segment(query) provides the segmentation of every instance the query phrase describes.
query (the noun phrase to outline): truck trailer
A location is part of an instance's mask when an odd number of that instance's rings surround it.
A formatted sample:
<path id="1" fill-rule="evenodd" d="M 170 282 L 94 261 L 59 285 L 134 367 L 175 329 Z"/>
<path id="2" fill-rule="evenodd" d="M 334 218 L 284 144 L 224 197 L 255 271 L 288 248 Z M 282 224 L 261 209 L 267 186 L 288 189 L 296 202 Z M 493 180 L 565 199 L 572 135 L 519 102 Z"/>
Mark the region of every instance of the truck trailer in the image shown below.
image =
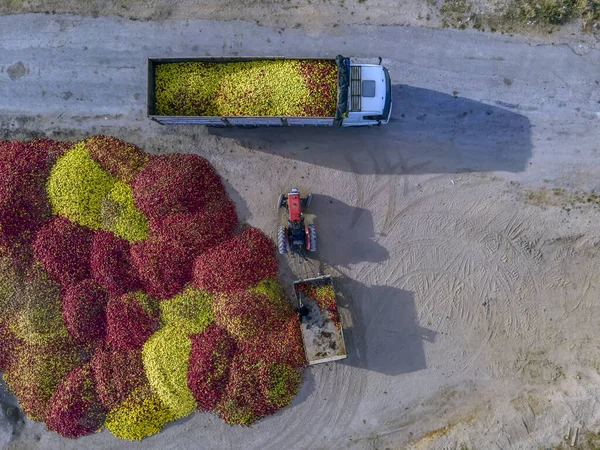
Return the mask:
<path id="1" fill-rule="evenodd" d="M 380 64 L 355 64 L 339 54 L 336 58 L 233 57 L 152 58 L 148 58 L 147 103 L 147 114 L 149 118 L 162 124 L 199 124 L 210 126 L 320 126 L 340 127 L 381 125 L 388 123 L 392 111 L 391 82 L 388 70 Z"/>
<path id="2" fill-rule="evenodd" d="M 337 306 L 337 301 L 332 278 L 329 274 L 311 278 L 294 281 L 294 290 L 300 313 L 300 324 L 306 358 L 309 365 L 329 362 L 343 359 L 347 357 L 343 331 Z"/>

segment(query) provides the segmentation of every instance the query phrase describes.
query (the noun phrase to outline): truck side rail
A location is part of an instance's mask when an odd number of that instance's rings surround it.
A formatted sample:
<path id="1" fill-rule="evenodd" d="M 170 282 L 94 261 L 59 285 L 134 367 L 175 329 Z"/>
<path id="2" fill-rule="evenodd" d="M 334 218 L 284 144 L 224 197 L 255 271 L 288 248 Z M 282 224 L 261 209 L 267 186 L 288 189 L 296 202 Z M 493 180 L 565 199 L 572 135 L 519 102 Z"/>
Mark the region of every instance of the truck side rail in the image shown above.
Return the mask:
<path id="1" fill-rule="evenodd" d="M 205 116 L 166 116 L 150 115 L 150 119 L 159 123 L 168 125 L 181 124 L 195 124 L 220 127 L 230 127 L 245 126 L 249 127 L 258 126 L 274 127 L 291 126 L 333 126 L 334 122 L 334 117 L 277 117 L 273 116 L 263 117 L 239 116 L 231 117 Z"/>

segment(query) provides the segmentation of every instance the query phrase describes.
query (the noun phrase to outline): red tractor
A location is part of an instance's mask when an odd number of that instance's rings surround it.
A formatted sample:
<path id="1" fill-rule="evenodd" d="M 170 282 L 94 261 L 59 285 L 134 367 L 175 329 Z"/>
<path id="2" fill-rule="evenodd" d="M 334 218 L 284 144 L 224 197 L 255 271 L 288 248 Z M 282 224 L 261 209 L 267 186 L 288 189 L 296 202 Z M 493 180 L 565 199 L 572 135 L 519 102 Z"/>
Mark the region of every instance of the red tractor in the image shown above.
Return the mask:
<path id="1" fill-rule="evenodd" d="M 306 225 L 304 219 L 301 208 L 310 206 L 312 199 L 312 194 L 309 193 L 307 197 L 301 198 L 297 189 L 293 188 L 287 195 L 281 194 L 278 199 L 277 205 L 277 209 L 284 207 L 288 210 L 288 220 L 287 227 L 280 226 L 278 230 L 278 249 L 280 254 L 284 254 L 288 252 L 295 254 L 304 259 L 306 256 L 306 249 L 310 252 L 316 252 L 317 248 L 317 236 L 314 224 Z"/>

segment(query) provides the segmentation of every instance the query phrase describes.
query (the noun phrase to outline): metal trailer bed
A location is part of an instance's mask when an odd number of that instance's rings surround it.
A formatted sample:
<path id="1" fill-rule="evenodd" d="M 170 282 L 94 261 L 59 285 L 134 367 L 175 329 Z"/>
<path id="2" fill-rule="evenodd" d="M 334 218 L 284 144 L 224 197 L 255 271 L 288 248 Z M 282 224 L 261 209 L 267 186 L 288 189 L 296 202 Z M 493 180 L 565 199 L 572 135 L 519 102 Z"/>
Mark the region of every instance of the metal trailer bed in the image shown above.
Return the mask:
<path id="1" fill-rule="evenodd" d="M 329 274 L 318 277 L 298 280 L 294 282 L 294 290 L 298 303 L 300 307 L 305 306 L 308 310 L 306 315 L 300 315 L 300 322 L 305 352 L 309 365 L 311 365 L 344 359 L 347 356 L 342 327 L 339 321 L 339 315 L 336 311 L 337 317 L 337 324 L 330 316 L 326 308 L 321 311 L 315 299 L 308 297 L 301 289 L 302 285 L 321 286 L 331 286 L 335 295 L 332 278 Z"/>

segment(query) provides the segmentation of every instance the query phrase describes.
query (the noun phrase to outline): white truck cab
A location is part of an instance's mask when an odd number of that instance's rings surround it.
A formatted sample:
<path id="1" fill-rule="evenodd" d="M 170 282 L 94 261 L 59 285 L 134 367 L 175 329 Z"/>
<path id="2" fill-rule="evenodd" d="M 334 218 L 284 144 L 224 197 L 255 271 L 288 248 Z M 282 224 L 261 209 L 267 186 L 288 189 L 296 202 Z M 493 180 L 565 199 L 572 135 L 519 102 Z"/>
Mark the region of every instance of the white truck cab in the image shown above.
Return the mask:
<path id="1" fill-rule="evenodd" d="M 350 64 L 350 81 L 348 91 L 348 107 L 347 115 L 343 120 L 342 126 L 354 126 L 379 125 L 388 123 L 392 111 L 391 90 L 391 84 L 389 74 L 386 68 L 380 65 L 370 64 Z"/>

